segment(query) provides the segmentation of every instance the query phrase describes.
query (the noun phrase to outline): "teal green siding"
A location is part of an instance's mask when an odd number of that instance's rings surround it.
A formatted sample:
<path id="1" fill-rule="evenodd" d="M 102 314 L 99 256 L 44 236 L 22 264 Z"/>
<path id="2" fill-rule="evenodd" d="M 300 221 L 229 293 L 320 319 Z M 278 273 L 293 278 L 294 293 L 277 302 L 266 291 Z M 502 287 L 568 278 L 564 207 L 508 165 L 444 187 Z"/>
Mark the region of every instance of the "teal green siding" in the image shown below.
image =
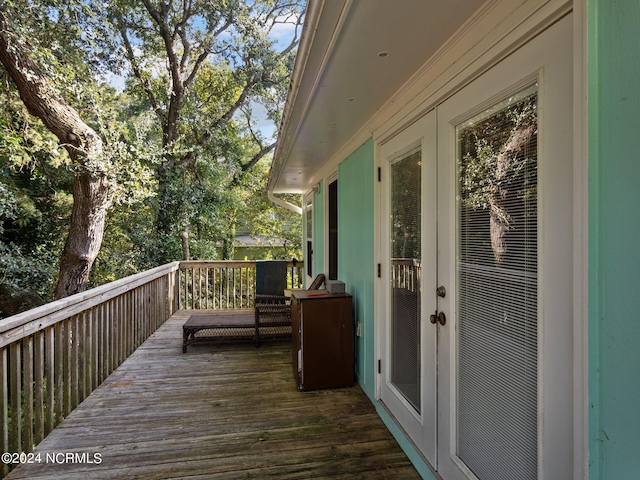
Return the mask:
<path id="1" fill-rule="evenodd" d="M 589 0 L 588 5 L 589 167 L 589 447 L 591 480 L 639 478 L 640 473 L 640 292 L 640 148 L 638 143 L 640 124 L 640 3 L 636 0 Z"/>
<path id="2" fill-rule="evenodd" d="M 374 340 L 373 336 L 374 322 L 374 247 L 374 161 L 373 140 L 371 139 L 358 149 L 339 166 L 338 185 L 338 278 L 345 282 L 348 293 L 352 294 L 354 303 L 355 321 L 360 324 L 361 336 L 356 338 L 356 373 L 359 382 L 372 399 L 374 395 L 373 356 Z"/>

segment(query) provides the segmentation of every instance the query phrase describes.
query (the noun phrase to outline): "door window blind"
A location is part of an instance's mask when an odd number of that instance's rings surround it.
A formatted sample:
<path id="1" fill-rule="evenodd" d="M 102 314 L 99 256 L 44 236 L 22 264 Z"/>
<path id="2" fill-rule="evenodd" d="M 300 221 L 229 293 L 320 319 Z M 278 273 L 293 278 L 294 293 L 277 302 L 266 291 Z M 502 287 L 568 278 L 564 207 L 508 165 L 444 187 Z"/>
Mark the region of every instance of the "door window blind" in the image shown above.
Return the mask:
<path id="1" fill-rule="evenodd" d="M 457 127 L 458 217 L 457 279 L 458 285 L 457 454 L 479 479 L 486 480 L 536 479 L 537 475 L 537 167 L 537 87 L 533 86 Z"/>
<path id="2" fill-rule="evenodd" d="M 421 257 L 421 150 L 416 150 L 391 164 L 391 216 L 390 220 L 391 244 L 391 312 L 392 316 L 391 349 L 391 382 L 417 412 L 420 412 L 420 371 L 421 356 L 420 351 L 420 280 L 419 276 Z"/>

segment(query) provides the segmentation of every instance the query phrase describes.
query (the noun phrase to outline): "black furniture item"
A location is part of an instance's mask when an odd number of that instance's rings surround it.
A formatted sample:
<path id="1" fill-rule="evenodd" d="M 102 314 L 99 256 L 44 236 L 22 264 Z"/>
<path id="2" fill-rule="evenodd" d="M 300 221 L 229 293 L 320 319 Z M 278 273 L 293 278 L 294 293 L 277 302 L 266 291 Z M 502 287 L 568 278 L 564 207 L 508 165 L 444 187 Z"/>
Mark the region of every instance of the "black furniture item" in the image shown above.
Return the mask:
<path id="1" fill-rule="evenodd" d="M 256 263 L 256 295 L 284 296 L 284 291 L 287 287 L 287 261 L 271 260 L 266 261 L 258 260 Z"/>

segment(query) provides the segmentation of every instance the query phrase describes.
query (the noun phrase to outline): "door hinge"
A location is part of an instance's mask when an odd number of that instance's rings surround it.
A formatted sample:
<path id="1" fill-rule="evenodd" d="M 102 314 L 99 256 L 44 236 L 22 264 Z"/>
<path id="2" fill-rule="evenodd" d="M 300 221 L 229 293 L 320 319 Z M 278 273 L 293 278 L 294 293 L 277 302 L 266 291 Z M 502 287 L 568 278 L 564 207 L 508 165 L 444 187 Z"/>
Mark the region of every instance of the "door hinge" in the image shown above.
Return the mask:
<path id="1" fill-rule="evenodd" d="M 381 361 L 382 360 L 378 359 L 378 374 L 381 374 Z"/>
<path id="2" fill-rule="evenodd" d="M 380 278 L 381 278 L 381 265 L 379 262 L 377 265 L 377 277 Z"/>
<path id="3" fill-rule="evenodd" d="M 378 167 L 378 182 L 381 182 L 381 167 Z"/>

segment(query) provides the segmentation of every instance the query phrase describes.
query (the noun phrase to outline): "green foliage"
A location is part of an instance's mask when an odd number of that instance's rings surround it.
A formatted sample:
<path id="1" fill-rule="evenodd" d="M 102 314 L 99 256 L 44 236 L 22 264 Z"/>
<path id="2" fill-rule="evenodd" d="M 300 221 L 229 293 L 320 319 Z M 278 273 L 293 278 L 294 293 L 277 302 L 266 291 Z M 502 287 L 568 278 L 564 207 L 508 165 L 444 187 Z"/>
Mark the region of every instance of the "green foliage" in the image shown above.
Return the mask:
<path id="1" fill-rule="evenodd" d="M 510 248 L 508 238 L 511 233 L 524 232 L 527 222 L 535 222 L 537 179 L 536 165 L 537 147 L 537 95 L 533 93 L 524 98 L 510 98 L 494 111 L 485 112 L 458 131 L 459 149 L 460 200 L 467 213 L 476 212 L 475 219 L 484 217 L 495 263 L 501 264 L 506 261 Z"/>
<path id="2" fill-rule="evenodd" d="M 17 207 L 17 200 L 14 195 L 4 183 L 0 183 L 0 233 L 4 233 L 4 221 L 8 219 L 12 220 L 16 218 L 15 214 Z"/>
<path id="3" fill-rule="evenodd" d="M 237 190 L 239 210 L 237 216 L 241 219 L 238 223 L 238 230 L 248 231 L 252 235 L 274 240 L 280 240 L 284 242 L 283 249 L 284 253 L 283 258 L 288 259 L 294 258 L 301 259 L 302 255 L 301 247 L 302 235 L 302 219 L 300 215 L 275 205 L 269 200 L 266 192 L 270 158 L 264 158 L 244 177 L 241 187 Z M 290 194 L 281 197 L 290 203 L 300 206 L 302 200 L 300 195 Z"/>
<path id="4" fill-rule="evenodd" d="M 31 290 L 44 298 L 48 296 L 52 279 L 51 265 L 55 265 L 55 260 L 47 250 L 38 249 L 28 256 L 24 255 L 19 246 L 12 243 L 7 243 L 3 241 L 5 230 L 5 222 L 19 219 L 20 209 L 19 201 L 7 185 L 0 182 L 0 236 L 0 283 Z"/>
<path id="5" fill-rule="evenodd" d="M 465 205 L 473 209 L 488 209 L 494 203 L 492 199 L 497 193 L 507 191 L 520 182 L 520 176 L 528 164 L 534 160 L 526 154 L 525 148 L 529 142 L 535 141 L 537 114 L 536 96 L 532 95 L 515 104 L 496 112 L 488 118 L 470 126 L 460 132 L 460 146 L 462 153 L 462 159 L 459 165 L 461 184 L 461 196 L 464 200 Z M 527 186 L 519 195 L 528 195 Z M 504 219 L 508 224 L 506 215 Z"/>
<path id="6" fill-rule="evenodd" d="M 421 259 L 421 162 L 421 152 L 415 152 L 396 162 L 391 167 L 392 201 L 392 254 L 394 258 L 406 258 Z"/>
<path id="7" fill-rule="evenodd" d="M 293 61 L 302 14 L 303 2 L 278 0 L 166 2 L 167 16 L 159 23 L 153 13 L 161 12 L 160 2 L 151 0 L 152 12 L 139 1 L 13 0 L 2 3 L 12 29 L 29 48 L 30 52 L 54 84 L 55 94 L 64 97 L 103 139 L 103 163 L 114 191 L 114 201 L 106 222 L 104 240 L 90 278 L 91 287 L 182 257 L 179 234 L 189 225 L 191 258 L 216 259 L 216 245 L 240 231 L 266 237 L 285 239 L 286 256 L 300 258 L 301 225 L 299 216 L 271 204 L 266 195 L 267 161 L 275 140 L 260 132 L 258 122 L 279 123 Z M 4 70 L 0 71 L 0 183 L 0 273 L 4 281 L 33 291 L 50 300 L 59 257 L 69 225 L 72 203 L 72 183 L 79 166 L 72 164 L 66 150 L 41 122 L 29 115 Z M 285 22 L 293 23 L 296 32 L 281 44 L 274 33 Z M 169 49 L 166 32 L 176 33 Z M 300 203 L 298 196 L 291 196 L 292 203 Z M 180 61 L 172 64 L 172 54 Z"/>
<path id="8" fill-rule="evenodd" d="M 227 239 L 235 229 L 234 197 L 228 192 L 241 182 L 246 171 L 274 147 L 255 127 L 256 121 L 252 105 L 262 105 L 268 119 L 277 122 L 285 95 L 302 11 L 300 3 L 270 0 L 250 2 L 224 1 L 197 1 L 179 4 L 144 4 L 123 0 L 109 3 L 101 12 L 103 23 L 111 25 L 110 36 L 104 40 L 115 44 L 114 55 L 106 60 L 128 74 L 125 91 L 132 101 L 132 108 L 141 112 L 146 108 L 155 115 L 156 141 L 161 140 L 161 148 L 155 162 L 155 176 L 158 186 L 155 202 L 158 247 L 164 247 L 165 237 L 176 236 L 189 225 L 196 227 L 198 239 Z M 270 36 L 272 30 L 285 21 L 292 21 L 297 31 L 290 44 L 283 46 Z M 158 262 L 175 259 L 167 248 L 157 248 Z"/>

